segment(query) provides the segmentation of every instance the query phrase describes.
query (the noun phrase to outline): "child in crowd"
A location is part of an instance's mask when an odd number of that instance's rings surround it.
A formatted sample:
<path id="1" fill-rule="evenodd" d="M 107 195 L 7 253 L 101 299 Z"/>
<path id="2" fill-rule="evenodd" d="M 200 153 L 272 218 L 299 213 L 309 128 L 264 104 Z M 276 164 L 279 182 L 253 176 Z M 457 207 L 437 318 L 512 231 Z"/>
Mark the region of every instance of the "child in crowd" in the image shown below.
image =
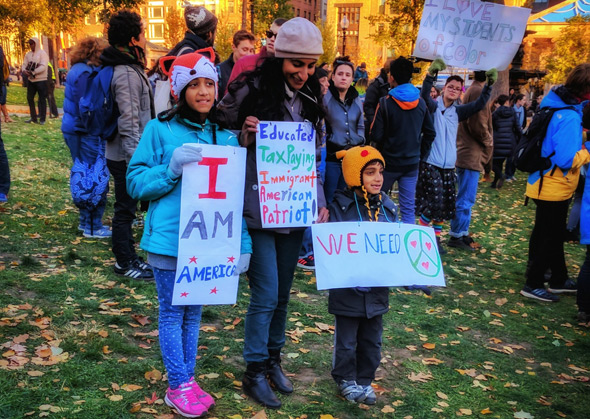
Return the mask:
<path id="1" fill-rule="evenodd" d="M 492 116 L 493 124 L 493 164 L 492 169 L 495 175 L 491 187 L 499 189 L 503 186 L 504 180 L 509 176 L 504 176 L 503 169 L 504 162 L 510 157 L 522 134 L 520 125 L 514 108 L 508 106 L 509 98 L 507 95 L 500 95 L 497 100 L 499 107 L 494 111 Z M 508 172 L 508 163 L 505 171 Z"/>
<path id="2" fill-rule="evenodd" d="M 153 268 L 160 308 L 159 315 L 159 334 L 161 351 L 168 376 L 169 386 L 165 398 L 166 404 L 176 409 L 181 416 L 194 418 L 204 416 L 215 403 L 213 398 L 199 387 L 194 378 L 202 306 L 172 306 L 172 296 L 177 264 L 182 172 L 183 164 L 202 161 L 201 149 L 187 144 L 213 144 L 221 146 L 238 146 L 237 137 L 230 132 L 219 128 L 207 119 L 217 97 L 218 75 L 214 65 L 208 58 L 198 53 L 205 49 L 179 57 L 170 57 L 167 61 L 174 60 L 167 74 L 170 79 L 172 95 L 176 101 L 174 107 L 148 123 L 127 170 L 127 186 L 129 193 L 134 199 L 149 200 L 150 205 L 141 245 L 148 253 L 148 261 Z M 251 248 L 251 241 L 244 223 L 242 234 L 242 250 L 237 272 L 242 273 L 247 269 Z"/>
<path id="3" fill-rule="evenodd" d="M 350 401 L 359 403 L 376 404 L 376 396 L 371 384 L 381 360 L 382 322 L 382 315 L 389 311 L 389 287 L 357 287 L 329 290 L 329 312 L 335 315 L 335 335 L 332 376 L 338 385 L 341 395 Z M 342 158 L 342 172 L 348 188 L 344 190 L 337 190 L 329 207 L 330 215 L 330 222 L 351 221 L 395 222 L 397 218 L 396 204 L 381 190 L 383 182 L 384 159 L 380 152 L 371 146 L 357 146 L 347 150 L 338 151 L 337 157 Z"/>

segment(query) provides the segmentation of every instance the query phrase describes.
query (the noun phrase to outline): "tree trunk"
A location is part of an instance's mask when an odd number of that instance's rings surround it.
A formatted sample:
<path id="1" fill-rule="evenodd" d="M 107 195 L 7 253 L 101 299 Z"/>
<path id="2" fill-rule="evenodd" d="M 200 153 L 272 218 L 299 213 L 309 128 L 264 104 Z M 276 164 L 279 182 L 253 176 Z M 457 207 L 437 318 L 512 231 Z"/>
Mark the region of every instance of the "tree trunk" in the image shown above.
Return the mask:
<path id="1" fill-rule="evenodd" d="M 247 14 L 248 10 L 247 3 L 248 5 L 248 0 L 242 0 L 242 13 L 241 30 L 246 30 L 247 28 Z"/>
<path id="2" fill-rule="evenodd" d="M 497 98 L 499 96 L 503 94 L 508 95 L 509 91 L 509 69 L 507 69 L 502 71 L 498 71 L 498 80 L 494 83 L 490 99 L 489 104 L 493 103 Z"/>

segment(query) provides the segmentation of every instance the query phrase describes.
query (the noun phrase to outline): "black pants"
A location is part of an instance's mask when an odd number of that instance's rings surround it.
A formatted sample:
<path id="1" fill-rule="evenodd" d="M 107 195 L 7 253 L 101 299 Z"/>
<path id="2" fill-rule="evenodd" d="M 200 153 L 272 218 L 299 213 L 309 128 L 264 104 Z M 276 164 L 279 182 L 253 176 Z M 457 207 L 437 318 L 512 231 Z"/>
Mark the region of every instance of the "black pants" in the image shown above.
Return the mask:
<path id="1" fill-rule="evenodd" d="M 10 187 L 10 182 L 11 184 L 9 165 L 8 158 L 5 150 L 3 141 L 0 135 L 0 193 L 8 194 Z"/>
<path id="2" fill-rule="evenodd" d="M 54 117 L 58 117 L 58 110 L 56 102 L 54 95 L 55 85 L 55 81 L 47 81 L 47 100 L 49 108 L 50 114 L 50 115 Z"/>
<path id="3" fill-rule="evenodd" d="M 354 380 L 361 385 L 370 385 L 373 380 L 381 359 L 382 329 L 382 316 L 378 315 L 370 319 L 362 317 L 350 317 L 335 315 L 335 322 L 334 349 L 332 376 L 338 385 L 342 380 Z"/>
<path id="4" fill-rule="evenodd" d="M 107 160 L 107 166 L 114 180 L 115 192 L 114 214 L 112 221 L 112 250 L 119 265 L 124 265 L 137 257 L 135 249 L 135 242 L 133 238 L 132 227 L 137 207 L 137 200 L 132 199 L 128 194 L 126 188 L 126 177 L 127 165 L 125 161 L 117 161 Z"/>
<path id="5" fill-rule="evenodd" d="M 37 82 L 33 82 L 29 80 L 27 87 L 27 99 L 30 111 L 30 117 L 33 122 L 37 122 L 37 116 L 35 104 L 34 100 L 37 93 L 38 93 L 39 112 L 39 117 L 40 121 L 45 121 L 46 117 L 47 95 L 47 81 L 45 80 Z"/>
<path id="6" fill-rule="evenodd" d="M 533 289 L 544 287 L 544 275 L 548 268 L 551 268 L 550 288 L 560 288 L 568 278 L 567 270 L 564 253 L 564 238 L 569 201 L 546 201 L 534 199 L 536 206 L 535 222 L 529 244 L 529 269 L 526 284 Z"/>
<path id="7" fill-rule="evenodd" d="M 503 167 L 504 163 L 506 160 L 506 158 L 493 158 L 492 165 L 492 169 L 494 173 L 494 178 L 493 182 L 494 186 L 497 182 L 497 181 L 504 177 L 503 171 Z"/>
<path id="8" fill-rule="evenodd" d="M 586 245 L 586 255 L 585 260 L 581 268 L 578 278 L 578 282 L 577 303 L 579 311 L 584 312 L 588 314 L 590 313 L 590 245 Z"/>

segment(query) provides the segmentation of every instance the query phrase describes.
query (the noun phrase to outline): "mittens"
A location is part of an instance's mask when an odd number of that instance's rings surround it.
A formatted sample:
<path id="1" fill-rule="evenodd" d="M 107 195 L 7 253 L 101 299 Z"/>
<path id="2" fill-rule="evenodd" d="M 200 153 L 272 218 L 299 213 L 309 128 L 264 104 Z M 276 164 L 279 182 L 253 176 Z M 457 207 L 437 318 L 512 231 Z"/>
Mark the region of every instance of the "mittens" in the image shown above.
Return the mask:
<path id="1" fill-rule="evenodd" d="M 186 145 L 179 147 L 174 150 L 169 164 L 168 169 L 169 174 L 172 179 L 176 179 L 182 175 L 182 171 L 183 165 L 190 163 L 202 161 L 202 156 L 201 151 L 203 149 L 184 144 Z"/>
<path id="2" fill-rule="evenodd" d="M 487 79 L 487 83 L 490 87 L 497 81 L 498 77 L 498 72 L 496 68 L 493 68 L 485 72 L 485 74 Z"/>
<path id="3" fill-rule="evenodd" d="M 429 68 L 428 69 L 428 73 L 433 76 L 437 74 L 438 72 L 443 70 L 446 69 L 446 65 L 443 59 L 441 58 L 436 58 L 431 64 Z"/>

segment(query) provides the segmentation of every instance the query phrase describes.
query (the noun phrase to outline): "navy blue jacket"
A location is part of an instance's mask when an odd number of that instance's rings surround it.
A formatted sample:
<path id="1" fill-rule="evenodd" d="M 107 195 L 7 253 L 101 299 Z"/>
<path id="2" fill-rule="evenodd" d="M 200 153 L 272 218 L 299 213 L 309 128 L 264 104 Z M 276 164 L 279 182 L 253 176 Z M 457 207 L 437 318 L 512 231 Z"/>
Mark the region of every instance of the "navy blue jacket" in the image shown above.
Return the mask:
<path id="1" fill-rule="evenodd" d="M 513 108 L 506 106 L 501 106 L 492 113 L 493 128 L 493 141 L 494 139 L 493 154 L 493 158 L 506 158 L 510 156 L 516 145 L 521 133 L 520 125 Z"/>

